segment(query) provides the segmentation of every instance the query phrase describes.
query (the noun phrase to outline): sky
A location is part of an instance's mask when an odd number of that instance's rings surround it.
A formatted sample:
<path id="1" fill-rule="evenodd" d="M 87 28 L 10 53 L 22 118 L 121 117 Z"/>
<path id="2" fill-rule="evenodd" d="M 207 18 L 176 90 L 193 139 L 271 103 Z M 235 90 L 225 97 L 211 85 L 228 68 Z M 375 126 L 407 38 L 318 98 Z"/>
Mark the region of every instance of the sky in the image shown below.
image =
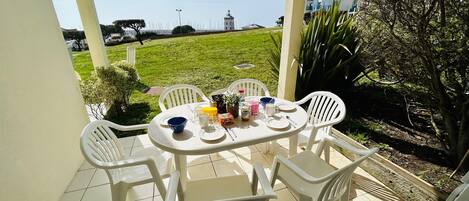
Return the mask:
<path id="1" fill-rule="evenodd" d="M 268 27 L 274 26 L 276 19 L 284 14 L 284 0 L 94 0 L 100 24 L 112 24 L 113 21 L 119 19 L 144 19 L 147 25 L 146 29 L 171 29 L 179 25 L 177 9 L 182 9 L 181 16 L 183 25 L 188 24 L 192 26 L 196 29 L 223 29 L 223 19 L 227 12 L 227 10 L 231 10 L 231 14 L 235 19 L 235 26 L 237 29 L 249 24 L 253 23 Z M 75 28 L 82 30 L 82 26 L 76 2 L 76 0 L 53 0 L 54 6 L 61 26 L 68 29 Z"/>

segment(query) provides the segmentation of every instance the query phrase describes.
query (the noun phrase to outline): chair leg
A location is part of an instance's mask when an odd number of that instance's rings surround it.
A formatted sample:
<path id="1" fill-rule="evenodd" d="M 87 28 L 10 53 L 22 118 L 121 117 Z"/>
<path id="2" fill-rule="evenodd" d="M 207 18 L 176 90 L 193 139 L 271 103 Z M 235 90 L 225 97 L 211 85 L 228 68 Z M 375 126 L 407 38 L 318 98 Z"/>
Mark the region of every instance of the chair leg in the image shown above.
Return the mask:
<path id="1" fill-rule="evenodd" d="M 324 148 L 325 160 L 329 165 L 330 163 L 330 146 L 326 145 L 325 150 Z"/>
<path id="2" fill-rule="evenodd" d="M 265 142 L 267 143 L 262 143 L 262 149 L 261 151 L 260 149 L 261 153 L 265 154 L 269 153 L 269 150 L 270 146 L 269 142 Z"/>
<path id="3" fill-rule="evenodd" d="M 268 153 L 273 154 L 275 154 L 276 148 L 277 140 L 272 141 L 267 143 L 269 147 L 269 149 Z"/>
<path id="4" fill-rule="evenodd" d="M 110 184 L 111 186 L 112 197 L 112 201 L 126 201 L 128 188 L 128 185 L 123 183 L 119 183 L 117 184 L 113 184 L 115 185 Z"/>

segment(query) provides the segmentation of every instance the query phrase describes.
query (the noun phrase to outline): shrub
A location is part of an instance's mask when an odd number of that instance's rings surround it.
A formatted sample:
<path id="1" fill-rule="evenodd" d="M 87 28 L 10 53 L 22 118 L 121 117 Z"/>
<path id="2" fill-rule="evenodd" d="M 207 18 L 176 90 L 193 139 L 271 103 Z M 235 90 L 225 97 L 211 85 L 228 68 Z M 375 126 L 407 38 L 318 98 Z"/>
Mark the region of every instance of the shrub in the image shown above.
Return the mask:
<path id="1" fill-rule="evenodd" d="M 142 39 L 152 39 L 157 37 L 160 35 L 155 31 L 142 31 L 141 35 Z"/>
<path id="2" fill-rule="evenodd" d="M 102 87 L 98 84 L 98 80 L 97 76 L 94 74 L 87 80 L 85 80 L 81 81 L 80 86 L 82 95 L 86 104 L 88 103 L 91 114 L 97 119 L 102 119 L 103 116 L 104 118 L 105 111 L 104 104 L 106 100 L 104 96 L 103 95 Z"/>
<path id="3" fill-rule="evenodd" d="M 135 69 L 131 64 L 124 62 L 118 62 L 105 67 L 97 67 L 95 72 L 94 72 L 89 80 L 82 81 L 81 86 L 82 93 L 86 103 L 89 104 L 95 104 L 104 102 L 110 107 L 107 115 L 119 114 L 126 111 L 129 104 L 129 99 L 132 92 L 136 87 L 138 83 L 138 78 Z"/>
<path id="4" fill-rule="evenodd" d="M 188 25 L 185 25 L 181 26 L 177 26 L 172 30 L 172 34 L 182 34 L 191 33 L 195 32 L 195 30 L 192 26 Z"/>
<path id="5" fill-rule="evenodd" d="M 295 95 L 297 99 L 301 98 L 313 91 L 324 90 L 332 91 L 339 94 L 351 86 L 356 81 L 355 78 L 363 71 L 363 67 L 359 62 L 358 58 L 361 52 L 360 43 L 358 36 L 358 30 L 353 16 L 349 16 L 346 12 L 341 12 L 339 4 L 335 3 L 329 10 L 321 10 L 316 13 L 310 21 L 307 27 L 302 33 L 301 45 L 299 59 L 300 67 L 298 71 Z M 272 67 L 273 72 L 277 74 L 280 62 L 281 42 L 281 37 L 272 36 L 274 47 L 271 51 L 271 57 L 269 61 Z"/>

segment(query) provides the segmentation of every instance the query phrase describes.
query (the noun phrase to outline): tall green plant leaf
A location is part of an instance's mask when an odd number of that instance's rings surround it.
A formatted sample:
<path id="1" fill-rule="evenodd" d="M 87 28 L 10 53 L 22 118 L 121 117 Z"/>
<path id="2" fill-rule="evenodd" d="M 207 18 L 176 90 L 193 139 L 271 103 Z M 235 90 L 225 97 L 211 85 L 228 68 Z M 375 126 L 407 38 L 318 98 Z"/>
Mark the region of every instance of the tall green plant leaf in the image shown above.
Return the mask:
<path id="1" fill-rule="evenodd" d="M 301 44 L 299 57 L 301 65 L 297 78 L 296 97 L 301 98 L 314 91 L 321 90 L 328 90 L 340 93 L 352 86 L 355 78 L 359 75 L 363 68 L 358 61 L 361 52 L 361 48 L 358 36 L 358 31 L 354 17 L 345 12 L 340 11 L 339 3 L 336 2 L 329 10 L 320 10 L 313 14 L 312 18 L 303 32 L 301 36 Z M 281 46 L 281 38 L 272 36 L 272 40 L 274 44 L 269 61 L 272 67 L 272 72 L 277 75 L 279 71 Z"/>

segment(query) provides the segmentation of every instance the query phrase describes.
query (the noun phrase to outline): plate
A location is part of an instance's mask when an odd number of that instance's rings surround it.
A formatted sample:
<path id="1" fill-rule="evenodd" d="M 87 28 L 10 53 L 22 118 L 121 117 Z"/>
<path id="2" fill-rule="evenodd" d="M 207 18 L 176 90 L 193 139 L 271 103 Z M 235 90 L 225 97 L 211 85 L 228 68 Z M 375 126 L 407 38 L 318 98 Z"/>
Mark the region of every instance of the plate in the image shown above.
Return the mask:
<path id="1" fill-rule="evenodd" d="M 295 105 L 291 104 L 279 104 L 278 107 L 280 111 L 292 111 L 296 109 Z"/>
<path id="2" fill-rule="evenodd" d="M 218 140 L 224 137 L 225 136 L 225 132 L 223 130 L 219 129 L 215 129 L 211 130 L 207 129 L 201 129 L 199 135 L 202 140 L 207 141 L 213 141 Z"/>
<path id="3" fill-rule="evenodd" d="M 288 126 L 289 128 L 289 123 L 286 119 L 282 118 L 278 119 L 274 118 L 270 118 L 266 123 L 267 127 L 271 128 L 272 129 L 278 129 L 278 130 L 287 128 Z"/>

